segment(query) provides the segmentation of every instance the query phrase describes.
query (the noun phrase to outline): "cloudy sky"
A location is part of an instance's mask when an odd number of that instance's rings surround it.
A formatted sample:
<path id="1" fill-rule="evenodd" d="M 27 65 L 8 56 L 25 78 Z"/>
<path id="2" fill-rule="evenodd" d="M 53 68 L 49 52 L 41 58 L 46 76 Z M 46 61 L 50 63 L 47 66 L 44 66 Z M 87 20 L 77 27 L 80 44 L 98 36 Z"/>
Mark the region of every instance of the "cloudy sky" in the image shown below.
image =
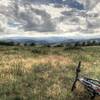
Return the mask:
<path id="1" fill-rule="evenodd" d="M 84 33 L 89 32 L 93 33 L 96 32 L 100 32 L 100 15 L 99 17 L 100 11 L 100 0 L 0 0 L 0 34 L 22 34 L 26 33 L 30 34 L 35 33 L 57 33 L 68 33 L 79 32 L 81 33 L 86 32 Z"/>

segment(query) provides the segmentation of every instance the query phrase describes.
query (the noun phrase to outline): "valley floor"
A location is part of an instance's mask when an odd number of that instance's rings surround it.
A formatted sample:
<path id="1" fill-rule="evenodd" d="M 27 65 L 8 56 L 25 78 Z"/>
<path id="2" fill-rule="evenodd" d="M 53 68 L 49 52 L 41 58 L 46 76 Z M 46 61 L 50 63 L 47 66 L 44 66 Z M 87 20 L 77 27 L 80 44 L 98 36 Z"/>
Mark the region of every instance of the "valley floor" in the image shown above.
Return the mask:
<path id="1" fill-rule="evenodd" d="M 89 100 L 89 95 L 80 87 L 78 88 L 76 92 L 76 96 L 70 91 L 71 89 L 72 84 L 74 80 L 75 74 L 75 68 L 80 60 L 81 62 L 82 60 L 82 74 L 84 74 L 89 77 L 100 80 L 100 46 L 86 47 L 76 48 L 56 47 L 51 47 L 53 48 L 47 47 L 37 47 L 25 46 L 27 47 L 21 46 L 0 46 L 0 100 Z M 96 100 L 100 100 L 100 98 L 96 98 Z"/>

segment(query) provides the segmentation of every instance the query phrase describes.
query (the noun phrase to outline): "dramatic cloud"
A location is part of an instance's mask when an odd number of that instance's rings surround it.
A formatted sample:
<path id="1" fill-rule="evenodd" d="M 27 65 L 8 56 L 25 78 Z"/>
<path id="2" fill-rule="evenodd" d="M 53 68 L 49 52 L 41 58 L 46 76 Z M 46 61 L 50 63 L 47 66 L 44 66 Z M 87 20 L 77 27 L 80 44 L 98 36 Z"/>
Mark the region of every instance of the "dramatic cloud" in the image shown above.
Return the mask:
<path id="1" fill-rule="evenodd" d="M 19 17 L 18 21 L 21 20 L 19 21 L 24 21 L 25 24 L 24 24 L 22 28 L 24 28 L 25 31 L 38 31 L 43 32 L 54 31 L 55 30 L 55 26 L 53 22 L 52 24 L 51 16 L 44 10 L 37 9 L 33 8 L 28 8 L 31 9 L 24 12 L 19 12 Z"/>
<path id="2" fill-rule="evenodd" d="M 9 26 L 12 27 L 10 26 L 15 27 L 17 27 L 22 30 L 23 29 L 25 31 L 37 31 L 42 32 L 55 31 L 55 26 L 53 22 L 52 24 L 51 16 L 44 10 L 36 8 L 34 8 L 34 5 L 30 3 L 26 2 L 19 3 L 18 1 L 10 2 L 9 0 L 9 3 L 5 6 L 6 5 L 2 5 L 0 8 L 1 8 L 1 12 L 0 10 L 2 16 L 5 16 L 7 21 L 6 20 L 6 25 L 7 23 L 9 28 Z M 2 27 L 0 23 L 0 26 L 3 31 L 3 27 L 4 25 L 2 25 Z M 5 21 L 5 19 L 4 18 L 1 20 Z M 3 21 L 2 23 L 3 24 Z M 5 22 L 4 23 L 5 24 Z"/>
<path id="3" fill-rule="evenodd" d="M 98 0 L 0 0 L 0 32 L 3 33 L 10 33 L 31 32 L 54 32 L 58 33 L 65 32 L 73 32 L 89 30 L 94 31 L 92 32 L 100 30 L 100 14 L 99 16 L 100 10 L 100 1 Z"/>

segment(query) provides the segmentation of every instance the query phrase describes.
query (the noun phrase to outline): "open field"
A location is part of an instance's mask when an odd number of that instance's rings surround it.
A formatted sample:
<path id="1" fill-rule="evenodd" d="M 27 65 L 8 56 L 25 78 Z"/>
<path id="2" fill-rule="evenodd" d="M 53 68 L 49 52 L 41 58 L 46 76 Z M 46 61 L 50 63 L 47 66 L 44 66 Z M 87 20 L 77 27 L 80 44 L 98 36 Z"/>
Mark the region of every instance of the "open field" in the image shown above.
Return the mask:
<path id="1" fill-rule="evenodd" d="M 100 81 L 100 48 L 99 46 L 89 47 L 73 48 L 57 47 L 48 48 L 50 47 L 37 47 L 25 46 L 27 47 L 21 46 L 0 46 L 0 100 L 89 100 L 89 95 L 85 94 L 88 93 L 83 88 L 79 87 L 76 92 L 76 96 L 70 91 L 71 89 L 72 84 L 74 80 L 75 72 L 75 66 L 79 63 L 77 62 L 82 61 L 82 74 L 84 74 L 92 78 L 99 79 Z M 96 98 L 96 100 L 100 100 L 100 98 Z"/>

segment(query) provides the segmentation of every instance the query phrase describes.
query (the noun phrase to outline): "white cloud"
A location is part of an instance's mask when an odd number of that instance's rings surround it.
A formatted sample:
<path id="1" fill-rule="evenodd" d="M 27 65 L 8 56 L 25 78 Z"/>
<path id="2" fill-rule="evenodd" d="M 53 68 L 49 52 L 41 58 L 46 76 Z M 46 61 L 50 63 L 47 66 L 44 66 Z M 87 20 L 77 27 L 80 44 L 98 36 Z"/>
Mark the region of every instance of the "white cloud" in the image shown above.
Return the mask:
<path id="1" fill-rule="evenodd" d="M 59 6 L 58 8 L 58 4 L 56 7 L 54 4 L 47 5 L 48 2 L 51 2 L 48 0 L 1 0 L 0 3 L 0 32 L 8 33 L 12 33 L 12 32 L 16 33 L 25 32 L 32 33 L 37 32 L 71 32 L 84 31 L 86 28 L 86 19 L 85 21 L 86 14 L 83 12 L 85 11 L 80 11 L 73 8 L 71 8 L 67 6 Z M 100 20 L 99 19 L 100 17 L 96 17 L 93 19 L 94 18 L 89 18 L 89 24 L 88 28 L 93 31 L 96 30 L 96 31 L 100 29 L 100 25 L 99 24 Z M 95 13 L 93 12 L 100 13 L 99 5 L 100 5 L 99 0 L 92 0 L 90 3 L 89 7 L 90 7 L 94 8 L 89 11 L 93 13 Z M 78 0 L 85 5 L 85 2 L 82 0 Z M 98 4 L 96 7 L 97 2 Z"/>

